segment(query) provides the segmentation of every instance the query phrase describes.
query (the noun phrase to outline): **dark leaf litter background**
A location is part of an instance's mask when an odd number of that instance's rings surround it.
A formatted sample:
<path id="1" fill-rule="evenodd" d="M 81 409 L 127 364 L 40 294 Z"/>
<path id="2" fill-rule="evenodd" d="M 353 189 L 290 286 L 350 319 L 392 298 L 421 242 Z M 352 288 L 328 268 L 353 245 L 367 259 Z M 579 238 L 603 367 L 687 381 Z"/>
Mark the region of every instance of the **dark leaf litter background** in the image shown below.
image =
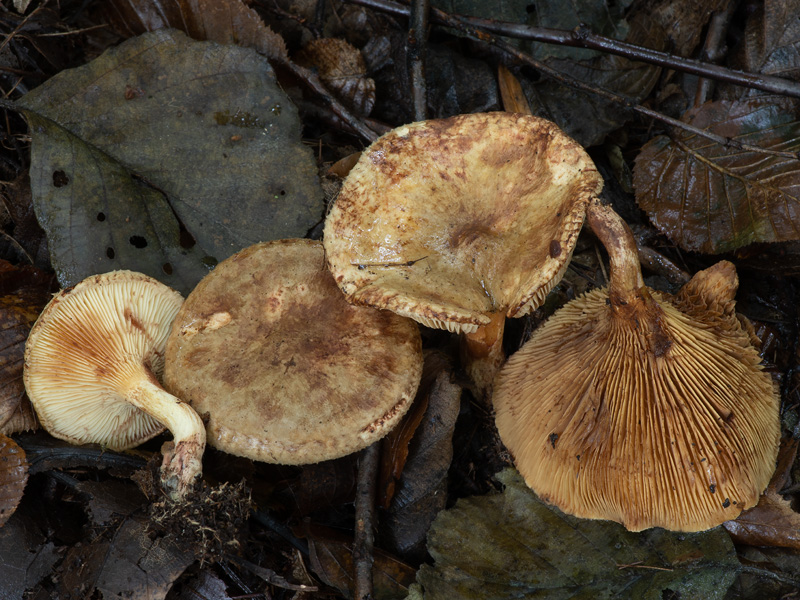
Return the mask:
<path id="1" fill-rule="evenodd" d="M 215 264 L 253 242 L 291 237 L 319 237 L 326 208 L 341 180 L 327 171 L 346 173 L 351 157 L 379 133 L 414 119 L 412 62 L 407 19 L 359 2 L 296 0 L 175 0 L 13 1 L 0 6 L 0 89 L 20 110 L 3 110 L 0 159 L 0 428 L 0 486 L 0 599 L 352 598 L 354 457 L 306 467 L 279 467 L 208 451 L 204 469 L 209 483 L 245 484 L 252 492 L 252 515 L 212 557 L 151 526 L 147 478 L 163 437 L 125 454 L 63 444 L 36 428 L 21 382 L 24 337 L 51 293 L 90 274 L 121 268 L 144 271 L 186 294 Z M 613 523 L 576 520 L 539 501 L 524 485 L 495 434 L 490 413 L 467 386 L 451 335 L 424 329 L 425 372 L 416 403 L 403 423 L 381 443 L 374 570 L 375 598 L 519 598 L 788 599 L 800 597 L 797 443 L 800 432 L 797 276 L 800 271 L 800 163 L 796 157 L 759 151 L 797 152 L 798 99 L 713 81 L 606 52 L 506 38 L 513 47 L 565 75 L 624 96 L 622 104 L 554 80 L 461 29 L 434 25 L 424 42 L 429 117 L 524 107 L 557 123 L 587 148 L 606 178 L 606 196 L 635 230 L 651 287 L 673 292 L 685 276 L 725 258 L 736 262 L 741 281 L 737 308 L 755 323 L 765 362 L 781 388 L 784 444 L 776 475 L 758 507 L 722 527 L 694 535 L 653 530 L 634 534 Z M 800 80 L 800 2 L 646 0 L 555 2 L 449 0 L 431 3 L 445 12 L 570 31 L 578 27 L 622 41 L 755 73 Z M 562 303 L 604 282 L 604 257 L 591 236 L 582 235 L 566 277 L 534 315 L 509 324 L 506 344 L 509 354 Z M 631 111 L 637 104 L 752 148 L 727 146 Z M 522 90 L 513 100 L 507 86 Z"/>

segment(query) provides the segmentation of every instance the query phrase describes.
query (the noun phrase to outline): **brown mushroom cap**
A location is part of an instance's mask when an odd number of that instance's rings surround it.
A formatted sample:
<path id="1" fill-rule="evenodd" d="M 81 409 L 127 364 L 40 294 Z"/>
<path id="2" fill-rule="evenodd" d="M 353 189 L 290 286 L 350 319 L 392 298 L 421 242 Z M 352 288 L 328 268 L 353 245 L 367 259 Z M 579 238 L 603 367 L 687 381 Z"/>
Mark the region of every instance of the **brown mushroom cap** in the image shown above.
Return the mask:
<path id="1" fill-rule="evenodd" d="M 150 277 L 129 271 L 116 271 L 90 277 L 71 288 L 58 293 L 45 308 L 31 331 L 26 345 L 24 378 L 26 389 L 43 426 L 53 436 L 76 444 L 97 443 L 118 451 L 135 446 L 164 431 L 164 425 L 126 400 L 123 391 L 130 386 L 130 379 L 140 374 L 145 364 L 157 378 L 162 374 L 164 362 L 163 353 L 172 320 L 183 302 L 180 294 Z"/>
<path id="2" fill-rule="evenodd" d="M 493 314 L 521 316 L 538 306 L 563 273 L 574 248 L 589 199 L 601 191 L 602 179 L 585 151 L 550 122 L 536 117 L 506 113 L 486 113 L 413 123 L 387 133 L 368 148 L 348 176 L 325 223 L 324 242 L 328 263 L 337 283 L 352 303 L 388 309 L 433 327 L 469 333 L 490 322 Z"/>
<path id="3" fill-rule="evenodd" d="M 326 268 L 322 244 L 308 240 L 283 240 L 253 245 L 219 264 L 188 297 L 178 315 L 167 343 L 166 387 L 189 402 L 199 413 L 207 416 L 208 443 L 221 450 L 256 460 L 286 464 L 303 464 L 335 458 L 361 449 L 384 435 L 398 422 L 412 401 L 422 373 L 421 340 L 417 324 L 392 313 L 348 305 Z"/>
<path id="4" fill-rule="evenodd" d="M 655 526 L 682 531 L 696 531 L 714 527 L 756 504 L 775 467 L 780 433 L 777 392 L 735 311 L 734 295 L 738 284 L 733 264 L 724 261 L 698 274 L 674 297 L 643 288 L 622 302 L 605 288 L 594 290 L 564 306 L 508 361 L 495 381 L 494 400 L 498 431 L 530 487 L 543 499 L 578 517 L 615 520 L 636 531 Z"/>

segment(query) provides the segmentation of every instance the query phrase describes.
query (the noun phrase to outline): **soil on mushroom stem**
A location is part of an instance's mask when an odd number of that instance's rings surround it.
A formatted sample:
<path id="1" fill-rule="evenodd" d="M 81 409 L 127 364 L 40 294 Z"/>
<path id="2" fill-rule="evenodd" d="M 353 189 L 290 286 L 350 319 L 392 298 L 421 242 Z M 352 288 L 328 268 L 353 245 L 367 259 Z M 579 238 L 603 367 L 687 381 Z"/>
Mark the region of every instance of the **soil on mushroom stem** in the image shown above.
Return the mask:
<path id="1" fill-rule="evenodd" d="M 156 455 L 145 468 L 134 474 L 133 478 L 145 495 L 152 500 L 148 510 L 150 518 L 149 532 L 152 537 L 171 537 L 181 548 L 191 548 L 202 565 L 207 562 L 212 562 L 227 553 L 234 553 L 241 548 L 252 503 L 250 490 L 243 480 L 236 484 L 224 482 L 216 486 L 210 486 L 204 481 L 197 483 L 182 502 L 175 502 L 159 493 L 159 475 L 160 457 Z"/>

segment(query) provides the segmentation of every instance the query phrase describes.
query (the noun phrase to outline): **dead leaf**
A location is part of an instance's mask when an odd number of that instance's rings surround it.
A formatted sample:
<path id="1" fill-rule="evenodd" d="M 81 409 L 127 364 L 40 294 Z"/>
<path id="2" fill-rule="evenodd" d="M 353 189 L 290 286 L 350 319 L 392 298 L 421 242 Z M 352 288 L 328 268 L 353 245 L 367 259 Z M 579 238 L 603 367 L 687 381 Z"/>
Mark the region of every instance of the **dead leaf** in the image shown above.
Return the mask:
<path id="1" fill-rule="evenodd" d="M 303 236 L 322 216 L 322 196 L 311 151 L 302 145 L 297 111 L 275 82 L 269 62 L 250 49 L 194 41 L 173 30 L 162 30 L 127 41 L 84 66 L 60 73 L 22 99 L 32 134 L 31 181 L 37 215 L 48 236 L 52 262 L 62 286 L 71 285 L 91 274 L 122 268 L 144 272 L 187 294 L 212 266 L 244 247 L 264 240 Z"/>
<path id="2" fill-rule="evenodd" d="M 530 106 L 519 81 L 502 63 L 498 67 L 498 82 L 504 110 L 510 112 L 530 115 L 532 114 Z"/>
<path id="3" fill-rule="evenodd" d="M 167 538 L 151 538 L 148 534 L 148 520 L 143 517 L 131 517 L 124 520 L 110 540 L 102 536 L 96 538 L 87 545 L 74 547 L 71 554 L 75 554 L 76 566 L 82 566 L 83 574 L 77 581 L 84 592 L 77 597 L 90 597 L 95 587 L 105 599 L 148 600 L 163 600 L 175 581 L 194 560 L 194 553 L 189 549 L 182 549 Z M 69 568 L 70 561 L 68 556 L 61 567 Z"/>
<path id="4" fill-rule="evenodd" d="M 725 147 L 695 135 L 676 131 L 669 137 L 663 135 L 652 139 L 645 145 L 635 161 L 634 180 L 637 201 L 658 228 L 684 249 L 714 254 L 733 250 L 755 242 L 776 242 L 800 239 L 800 160 Z M 688 112 L 683 119 L 696 127 L 754 146 L 791 152 L 800 150 L 800 125 L 791 106 L 774 100 L 750 99 L 742 102 L 710 102 Z"/>
<path id="5" fill-rule="evenodd" d="M 655 600 L 666 598 L 701 598 L 721 600 L 736 576 L 739 566 L 734 547 L 723 527 L 696 534 L 670 532 L 657 528 L 638 533 L 627 532 L 620 524 L 571 517 L 540 501 L 513 468 L 497 474 L 506 489 L 501 493 L 458 500 L 454 508 L 440 512 L 428 536 L 429 550 L 435 561 L 433 565 L 423 564 L 417 575 L 426 600 L 462 598 L 497 600 L 528 597 L 542 597 L 550 600 L 584 598 L 612 598 L 619 597 Z"/>
<path id="6" fill-rule="evenodd" d="M 25 343 L 29 332 L 45 304 L 49 301 L 53 285 L 52 275 L 31 266 L 14 266 L 7 262 L 0 260 L 0 433 L 9 434 L 36 428 L 37 421 L 26 395 L 23 380 L 23 367 Z"/>
<path id="7" fill-rule="evenodd" d="M 0 528 L 4 525 L 16 509 L 22 497 L 28 477 L 28 466 L 24 451 L 10 438 L 4 435 L 0 435 Z"/>
<path id="8" fill-rule="evenodd" d="M 316 70 L 323 83 L 349 108 L 362 115 L 370 115 L 375 102 L 375 81 L 366 76 L 366 65 L 360 51 L 345 40 L 336 38 L 323 38 L 310 41 L 293 57 L 296 63 L 308 68 Z"/>
<path id="9" fill-rule="evenodd" d="M 738 57 L 741 69 L 750 72 L 777 76 L 796 80 L 800 79 L 800 53 L 796 50 L 800 39 L 800 20 L 796 17 L 800 12 L 800 0 L 767 0 L 756 5 L 755 11 L 748 18 L 744 34 L 744 42 Z M 763 93 L 752 90 L 739 91 L 748 95 L 763 95 Z"/>
<path id="10" fill-rule="evenodd" d="M 800 442 L 792 438 L 782 440 L 777 462 L 776 470 L 768 487 L 756 506 L 744 512 L 734 520 L 728 521 L 723 524 L 736 542 L 753 546 L 766 546 L 792 548 L 800 550 L 800 515 L 780 493 L 790 478 Z"/>
<path id="11" fill-rule="evenodd" d="M 307 530 L 307 538 L 309 543 L 310 563 L 315 574 L 326 584 L 337 589 L 347 597 L 352 599 L 354 565 L 352 553 L 352 542 L 321 528 L 312 527 Z M 414 580 L 415 569 L 388 554 L 376 548 L 374 552 L 373 579 L 375 600 L 392 600 L 405 598 L 408 592 L 408 588 Z"/>
<path id="12" fill-rule="evenodd" d="M 197 40 L 213 41 L 223 44 L 233 44 L 254 49 L 264 56 L 282 61 L 288 60 L 285 43 L 281 37 L 265 25 L 257 13 L 239 0 L 106 0 L 105 5 L 106 17 L 113 26 L 128 37 L 159 29 L 170 27 L 178 29 Z"/>
<path id="13" fill-rule="evenodd" d="M 232 600 L 228 594 L 226 586 L 224 582 L 212 572 L 208 570 L 203 570 L 185 583 L 177 600 Z"/>
<path id="14" fill-rule="evenodd" d="M 30 589 L 50 574 L 52 567 L 62 557 L 53 542 L 48 540 L 38 523 L 24 511 L 17 511 L 0 530 L 0 586 L 0 598 L 15 599 L 23 598 L 24 591 Z"/>
<path id="15" fill-rule="evenodd" d="M 401 470 L 388 509 L 382 514 L 380 536 L 384 547 L 404 559 L 414 562 L 422 561 L 427 553 L 425 541 L 428 529 L 439 512 L 445 508 L 447 497 L 447 473 L 452 462 L 454 428 L 460 409 L 461 387 L 451 381 L 452 373 L 442 364 L 433 373 L 434 381 L 425 387 L 427 399 L 421 421 L 407 445 L 407 457 L 401 463 Z M 431 359 L 427 358 L 426 367 L 431 371 Z"/>

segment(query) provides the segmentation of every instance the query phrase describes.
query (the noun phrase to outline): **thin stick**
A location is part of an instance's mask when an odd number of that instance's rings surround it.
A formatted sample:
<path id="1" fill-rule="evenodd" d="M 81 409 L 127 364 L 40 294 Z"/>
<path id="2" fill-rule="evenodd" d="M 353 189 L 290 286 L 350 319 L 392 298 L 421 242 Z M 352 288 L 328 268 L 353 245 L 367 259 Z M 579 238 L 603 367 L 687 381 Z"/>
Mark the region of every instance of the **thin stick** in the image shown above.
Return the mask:
<path id="1" fill-rule="evenodd" d="M 373 600 L 373 580 L 372 576 L 374 537 L 373 529 L 374 525 L 375 490 L 379 459 L 379 441 L 362 451 L 359 462 L 355 508 L 356 516 L 353 556 L 355 565 L 354 600 Z"/>
<path id="2" fill-rule="evenodd" d="M 737 3 L 731 2 L 722 12 L 715 12 L 712 16 L 708 27 L 708 31 L 704 45 L 702 59 L 711 63 L 718 63 L 724 55 L 724 36 L 728 29 L 729 23 Z M 713 85 L 713 80 L 706 77 L 702 77 L 698 80 L 697 88 L 694 100 L 694 106 L 699 106 L 706 102 L 711 93 Z"/>
<path id="3" fill-rule="evenodd" d="M 535 27 L 481 18 L 449 14 L 434 8 L 431 14 L 434 21 L 462 30 L 466 28 L 513 38 L 525 39 L 538 42 L 597 50 L 644 62 L 746 87 L 786 96 L 800 97 L 800 83 L 777 77 L 734 70 L 642 47 L 594 34 L 587 27 L 579 27 L 571 31 Z M 344 0 L 350 2 L 399 16 L 409 16 L 409 8 L 389 0 Z M 458 22 L 461 26 L 453 25 Z"/>
<path id="4" fill-rule="evenodd" d="M 426 56 L 426 44 L 430 7 L 430 0 L 414 0 L 411 10 L 410 25 L 408 35 L 407 49 L 415 121 L 421 121 L 427 119 L 427 92 L 425 72 Z"/>

